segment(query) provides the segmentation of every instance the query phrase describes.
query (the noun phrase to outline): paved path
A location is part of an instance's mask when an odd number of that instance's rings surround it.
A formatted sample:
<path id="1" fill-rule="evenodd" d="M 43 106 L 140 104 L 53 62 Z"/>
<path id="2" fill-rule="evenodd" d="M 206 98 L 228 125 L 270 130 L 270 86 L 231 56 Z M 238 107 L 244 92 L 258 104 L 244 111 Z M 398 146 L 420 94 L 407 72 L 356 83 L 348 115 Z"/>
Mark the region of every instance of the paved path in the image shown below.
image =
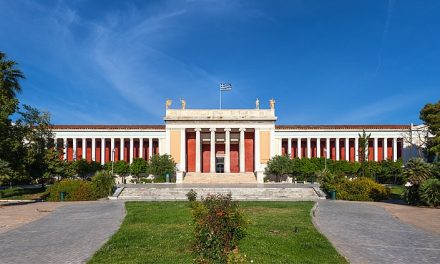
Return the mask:
<path id="1" fill-rule="evenodd" d="M 100 201 L 98 202 L 76 203 L 71 203 L 57 209 L 52 213 L 35 221 L 4 233 L 0 234 L 0 263 L 8 264 L 11 263 L 17 264 L 32 263 L 36 264 L 43 263 L 83 263 L 95 253 L 119 227 L 125 214 L 124 203 L 117 201 Z"/>
<path id="2" fill-rule="evenodd" d="M 319 201 L 314 220 L 321 232 L 329 239 L 342 255 L 346 256 L 351 263 L 397 263 L 402 264 L 406 263 L 410 264 L 417 263 L 439 263 L 440 257 L 440 236 L 433 233 L 429 233 L 410 225 L 401 222 L 389 214 L 382 208 L 368 203 L 335 201 L 327 201 Z"/>

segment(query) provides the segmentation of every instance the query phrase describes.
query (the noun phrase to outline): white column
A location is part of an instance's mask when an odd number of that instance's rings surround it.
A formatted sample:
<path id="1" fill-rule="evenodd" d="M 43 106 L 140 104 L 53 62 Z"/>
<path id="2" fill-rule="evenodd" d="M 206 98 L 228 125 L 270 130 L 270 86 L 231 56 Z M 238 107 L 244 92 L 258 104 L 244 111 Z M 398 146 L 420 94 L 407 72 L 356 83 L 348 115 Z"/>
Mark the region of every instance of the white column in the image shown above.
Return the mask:
<path id="1" fill-rule="evenodd" d="M 66 160 L 67 160 L 68 144 L 68 140 L 69 139 L 65 138 L 63 140 L 63 151 L 64 151 L 63 155 L 63 159 Z"/>
<path id="2" fill-rule="evenodd" d="M 187 129 L 183 128 L 181 130 L 180 136 L 181 134 L 180 143 L 181 143 L 180 150 L 181 151 L 180 156 L 180 171 L 184 172 L 187 171 L 186 166 L 186 130 Z"/>
<path id="3" fill-rule="evenodd" d="M 196 134 L 196 152 L 195 150 L 196 156 L 196 162 L 195 171 L 197 172 L 201 172 L 201 140 L 200 136 L 201 134 L 201 130 L 200 128 L 196 128 L 195 130 Z"/>
<path id="4" fill-rule="evenodd" d="M 82 138 L 82 159 L 86 159 L 86 144 L 87 146 L 86 138 Z"/>
<path id="5" fill-rule="evenodd" d="M 144 153 L 143 152 L 143 140 L 144 140 L 143 138 L 139 138 L 139 157 L 142 158 L 143 158 L 144 154 L 143 156 Z"/>
<path id="6" fill-rule="evenodd" d="M 230 171 L 230 133 L 231 129 L 230 128 L 226 128 L 224 129 L 225 133 L 225 152 L 224 167 L 224 171 L 225 173 L 229 173 Z"/>
<path id="7" fill-rule="evenodd" d="M 387 160 L 388 158 L 387 154 L 388 155 L 387 147 L 388 149 L 387 142 L 388 144 L 387 139 L 388 138 L 383 138 L 383 156 L 384 160 Z"/>
<path id="8" fill-rule="evenodd" d="M 340 160 L 340 139 L 338 138 L 335 139 L 336 147 L 336 160 Z"/>
<path id="9" fill-rule="evenodd" d="M 318 138 L 316 140 L 317 153 L 317 157 L 320 158 L 321 156 L 321 140 L 322 139 Z"/>
<path id="10" fill-rule="evenodd" d="M 134 150 L 133 152 L 134 148 L 133 150 L 134 146 L 134 139 L 132 138 L 130 138 L 130 144 L 129 148 L 130 146 L 129 150 L 131 151 L 129 151 L 130 159 L 129 158 L 130 165 L 133 161 L 133 154 Z"/>
<path id="11" fill-rule="evenodd" d="M 393 138 L 393 161 L 396 161 L 397 159 L 397 138 Z"/>
<path id="12" fill-rule="evenodd" d="M 245 136 L 244 134 L 246 129 L 245 128 L 241 128 L 239 129 L 240 133 L 239 152 L 239 159 L 240 157 L 239 166 L 240 172 L 245 172 Z"/>
<path id="13" fill-rule="evenodd" d="M 124 138 L 121 138 L 120 141 L 120 156 L 119 160 L 124 160 L 124 153 L 125 151 L 124 152 L 125 145 L 124 147 L 125 143 Z"/>
<path id="14" fill-rule="evenodd" d="M 355 139 L 354 147 L 355 151 L 354 149 L 355 153 L 355 160 L 356 162 L 359 161 L 359 139 L 357 136 Z"/>
<path id="15" fill-rule="evenodd" d="M 349 150 L 349 140 L 350 140 L 349 138 L 345 138 L 345 160 L 348 161 L 350 160 L 349 153 L 350 153 Z"/>
<path id="16" fill-rule="evenodd" d="M 325 152 L 325 157 L 326 159 L 330 159 L 330 138 L 326 138 L 326 144 L 325 142 L 326 146 L 325 150 L 326 154 Z"/>
<path id="17" fill-rule="evenodd" d="M 211 128 L 210 131 L 211 132 L 210 139 L 210 171 L 211 173 L 215 173 L 216 171 L 216 161 L 215 156 L 216 158 L 215 151 L 215 144 L 216 142 L 215 137 L 215 133 L 216 129 L 215 128 Z"/>
<path id="18" fill-rule="evenodd" d="M 301 143 L 302 139 L 300 138 L 298 138 L 297 141 L 297 156 L 298 158 L 302 158 Z"/>
<path id="19" fill-rule="evenodd" d="M 73 159 L 74 161 L 77 160 L 77 139 L 75 138 L 73 138 Z"/>
<path id="20" fill-rule="evenodd" d="M 105 138 L 101 138 L 101 164 L 104 165 L 105 163 Z"/>
<path id="21" fill-rule="evenodd" d="M 261 170 L 260 165 L 260 129 L 256 128 L 254 131 L 254 147 L 255 145 L 254 154 L 254 170 L 258 172 L 259 171 Z"/>
<path id="22" fill-rule="evenodd" d="M 115 139 L 113 138 L 111 138 L 111 142 L 110 153 L 110 160 L 113 161 L 114 161 L 114 157 L 115 153 L 114 155 L 115 143 Z"/>
<path id="23" fill-rule="evenodd" d="M 374 161 L 376 161 L 377 163 L 378 159 L 378 138 L 376 137 L 372 140 L 374 140 Z"/>
<path id="24" fill-rule="evenodd" d="M 92 138 L 92 161 L 96 161 L 96 138 Z"/>
<path id="25" fill-rule="evenodd" d="M 311 138 L 307 138 L 307 158 L 311 158 Z"/>
<path id="26" fill-rule="evenodd" d="M 149 140 L 149 158 L 150 160 L 153 154 L 153 138 L 150 137 Z"/>
<path id="27" fill-rule="evenodd" d="M 287 154 L 289 157 L 290 159 L 291 157 L 292 142 L 292 138 L 287 138 L 288 143 L 287 150 Z"/>

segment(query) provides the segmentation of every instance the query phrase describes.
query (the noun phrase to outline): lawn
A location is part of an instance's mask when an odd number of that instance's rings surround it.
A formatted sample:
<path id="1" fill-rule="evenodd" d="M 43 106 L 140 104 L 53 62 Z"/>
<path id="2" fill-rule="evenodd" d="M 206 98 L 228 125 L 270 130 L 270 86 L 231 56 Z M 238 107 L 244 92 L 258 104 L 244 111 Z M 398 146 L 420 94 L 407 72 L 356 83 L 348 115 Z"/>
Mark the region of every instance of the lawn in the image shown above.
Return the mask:
<path id="1" fill-rule="evenodd" d="M 391 195 L 391 199 L 397 200 L 401 200 L 402 198 L 402 194 L 404 191 L 404 186 L 400 185 L 388 185 L 389 189 L 390 187 Z"/>
<path id="2" fill-rule="evenodd" d="M 187 202 L 126 202 L 127 215 L 119 230 L 94 256 L 88 263 L 192 263 L 192 257 L 190 247 L 192 236 L 192 220 L 189 206 Z M 326 238 L 315 229 L 311 221 L 310 211 L 313 206 L 313 202 L 241 202 L 240 204 L 250 222 L 246 238 L 242 240 L 239 246 L 241 252 L 247 255 L 248 260 L 254 263 L 347 263 L 345 259 L 339 255 Z"/>
<path id="3" fill-rule="evenodd" d="M 41 199 L 45 192 L 45 188 L 32 188 L 12 187 L 14 188 L 3 189 L 5 190 L 0 190 L 0 199 L 15 200 L 37 200 Z"/>

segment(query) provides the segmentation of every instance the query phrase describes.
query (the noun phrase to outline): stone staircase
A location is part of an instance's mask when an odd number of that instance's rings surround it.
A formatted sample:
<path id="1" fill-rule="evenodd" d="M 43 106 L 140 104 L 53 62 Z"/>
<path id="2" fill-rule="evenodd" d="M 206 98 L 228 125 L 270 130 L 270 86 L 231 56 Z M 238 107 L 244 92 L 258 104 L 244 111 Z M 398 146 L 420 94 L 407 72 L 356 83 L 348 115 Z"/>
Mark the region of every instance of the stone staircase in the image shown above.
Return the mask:
<path id="1" fill-rule="evenodd" d="M 179 185 L 174 184 L 164 185 L 157 184 L 153 185 L 148 184 L 148 186 L 127 186 L 120 188 L 122 189 L 117 196 L 113 196 L 113 199 L 132 200 L 159 201 L 164 201 L 187 200 L 186 194 L 192 189 L 197 192 L 199 197 L 208 195 L 220 193 L 224 194 L 231 193 L 234 200 L 250 200 L 255 201 L 259 200 L 276 201 L 314 201 L 320 199 L 325 199 L 325 197 L 320 196 L 319 188 L 315 186 L 305 187 L 295 187 L 259 186 L 258 185 L 238 187 L 234 186 L 228 187 L 214 187 L 199 185 L 188 186 L 183 184 Z"/>
<path id="2" fill-rule="evenodd" d="M 256 184 L 257 182 L 255 175 L 251 172 L 245 173 L 196 173 L 190 172 L 186 174 L 182 184 Z"/>

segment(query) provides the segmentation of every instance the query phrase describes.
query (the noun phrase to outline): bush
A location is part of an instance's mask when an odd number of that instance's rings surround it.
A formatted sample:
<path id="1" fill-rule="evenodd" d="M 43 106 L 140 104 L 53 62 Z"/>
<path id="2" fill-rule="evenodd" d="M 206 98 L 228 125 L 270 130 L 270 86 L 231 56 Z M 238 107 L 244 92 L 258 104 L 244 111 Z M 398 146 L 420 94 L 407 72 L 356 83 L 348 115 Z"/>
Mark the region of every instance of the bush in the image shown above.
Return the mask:
<path id="1" fill-rule="evenodd" d="M 193 201 L 191 203 L 194 225 L 194 230 L 195 240 L 193 244 L 193 252 L 196 257 L 196 262 L 201 263 L 227 263 L 232 259 L 242 259 L 243 257 L 238 252 L 238 242 L 246 235 L 245 226 L 246 222 L 237 202 L 232 201 L 231 194 L 224 195 L 220 194 L 214 195 L 209 195 L 205 198 L 202 197 L 201 202 Z M 189 200 L 195 198 L 197 195 L 195 192 L 188 196 Z"/>
<path id="2" fill-rule="evenodd" d="M 165 181 L 164 175 L 169 174 L 170 178 L 175 174 L 176 170 L 176 164 L 170 155 L 165 154 L 163 155 L 153 155 L 151 158 L 149 166 L 149 172 L 152 174 L 156 176 L 155 181 L 155 182 L 159 182 L 156 179 L 163 177 L 164 181 Z"/>
<path id="3" fill-rule="evenodd" d="M 96 174 L 92 177 L 92 181 L 91 181 L 94 193 L 95 193 L 96 198 L 103 198 L 113 194 L 113 193 L 115 189 L 115 182 L 113 177 L 109 172 L 105 171 L 99 171 L 95 173 Z"/>
<path id="4" fill-rule="evenodd" d="M 60 201 L 60 192 L 66 192 L 65 201 L 78 201 L 95 200 L 96 198 L 93 188 L 92 183 L 90 182 L 77 179 L 69 179 L 65 180 L 59 181 L 53 185 L 48 188 L 48 201 Z"/>
<path id="5" fill-rule="evenodd" d="M 419 195 L 421 202 L 429 206 L 433 206 L 435 207 L 440 206 L 440 180 L 435 178 L 431 178 L 423 182 L 420 186 L 419 191 Z"/>
<path id="6" fill-rule="evenodd" d="M 351 180 L 347 180 L 341 183 L 336 185 L 336 191 L 337 199 L 347 200 L 354 201 L 378 201 L 388 199 L 390 196 L 390 189 L 381 185 L 377 183 L 371 179 L 362 177 Z"/>

